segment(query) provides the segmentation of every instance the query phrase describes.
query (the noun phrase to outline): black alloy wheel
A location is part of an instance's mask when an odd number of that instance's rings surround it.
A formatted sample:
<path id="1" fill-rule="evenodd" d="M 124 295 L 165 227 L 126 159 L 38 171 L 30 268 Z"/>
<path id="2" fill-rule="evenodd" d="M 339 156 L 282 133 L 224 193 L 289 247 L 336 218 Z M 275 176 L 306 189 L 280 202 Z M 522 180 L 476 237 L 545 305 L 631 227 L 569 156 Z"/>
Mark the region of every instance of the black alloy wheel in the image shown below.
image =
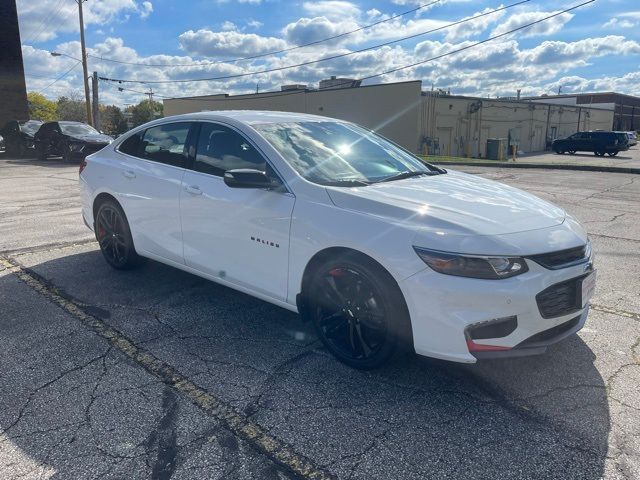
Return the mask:
<path id="1" fill-rule="evenodd" d="M 100 205 L 97 212 L 95 222 L 95 231 L 96 237 L 105 260 L 113 267 L 117 269 L 124 270 L 133 268 L 139 265 L 142 261 L 142 257 L 138 256 L 135 250 L 128 223 L 122 210 L 115 202 L 107 201 Z"/>
<path id="2" fill-rule="evenodd" d="M 62 158 L 63 158 L 63 162 L 67 163 L 71 163 L 73 160 L 73 155 L 71 150 L 69 146 L 67 145 L 63 147 Z"/>
<path id="3" fill-rule="evenodd" d="M 617 155 L 618 153 L 618 151 L 611 151 L 606 153 L 611 157 L 613 157 Z"/>
<path id="4" fill-rule="evenodd" d="M 405 324 L 406 308 L 399 289 L 390 286 L 384 279 L 385 275 L 365 264 L 346 260 L 339 262 L 327 262 L 317 271 L 311 286 L 310 313 L 316 332 L 327 349 L 342 362 L 352 367 L 360 369 L 370 369 L 378 367 L 387 361 L 393 353 L 398 342 L 399 333 L 396 327 Z"/>
<path id="5" fill-rule="evenodd" d="M 594 152 L 596 156 L 604 156 L 605 154 L 605 152 L 603 151 L 596 151 Z"/>
<path id="6" fill-rule="evenodd" d="M 576 152 L 576 150 L 570 150 L 568 152 L 570 155 L 574 155 Z"/>
<path id="7" fill-rule="evenodd" d="M 45 149 L 42 145 L 38 145 L 35 147 L 36 153 L 36 158 L 40 161 L 45 161 L 47 157 L 47 155 Z"/>

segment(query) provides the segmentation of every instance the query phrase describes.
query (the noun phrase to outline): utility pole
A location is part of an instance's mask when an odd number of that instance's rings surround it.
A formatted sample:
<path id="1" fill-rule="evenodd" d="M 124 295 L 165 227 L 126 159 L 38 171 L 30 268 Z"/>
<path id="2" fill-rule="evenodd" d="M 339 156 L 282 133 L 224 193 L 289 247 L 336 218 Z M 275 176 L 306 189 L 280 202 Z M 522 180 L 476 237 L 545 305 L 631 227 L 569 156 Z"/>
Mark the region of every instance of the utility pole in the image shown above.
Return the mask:
<path id="1" fill-rule="evenodd" d="M 91 107 L 88 77 L 87 55 L 86 51 L 84 31 L 83 10 L 82 3 L 87 0 L 75 0 L 78 4 L 79 10 L 80 35 L 81 41 L 81 47 L 85 94 L 86 110 L 88 124 L 93 125 Z"/>
<path id="2" fill-rule="evenodd" d="M 92 81 L 92 103 L 93 125 L 97 130 L 101 130 L 101 126 L 99 108 L 99 103 L 98 80 L 98 76 L 97 72 L 93 72 Z"/>
<path id="3" fill-rule="evenodd" d="M 149 87 L 149 92 L 147 92 L 147 94 L 149 98 L 150 103 L 154 102 L 153 101 L 153 97 L 154 93 L 152 87 Z"/>

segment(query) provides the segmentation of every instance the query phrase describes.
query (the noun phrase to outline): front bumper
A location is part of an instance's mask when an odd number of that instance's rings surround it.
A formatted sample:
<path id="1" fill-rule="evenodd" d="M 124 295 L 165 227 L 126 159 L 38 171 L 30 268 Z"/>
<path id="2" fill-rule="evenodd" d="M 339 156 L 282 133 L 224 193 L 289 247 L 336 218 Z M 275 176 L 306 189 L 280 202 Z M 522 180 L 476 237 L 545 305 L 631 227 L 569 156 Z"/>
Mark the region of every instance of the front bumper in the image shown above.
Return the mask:
<path id="1" fill-rule="evenodd" d="M 529 272 L 518 276 L 500 280 L 485 280 L 443 275 L 428 268 L 406 279 L 400 283 L 410 313 L 415 351 L 421 355 L 459 362 L 474 363 L 478 359 L 529 355 L 543 353 L 548 346 L 559 341 L 576 332 L 584 325 L 588 314 L 588 304 L 583 308 L 576 308 L 551 318 L 542 318 L 535 296 L 552 285 L 581 277 L 590 271 L 590 264 L 582 264 L 558 270 L 549 270 L 527 258 Z M 469 326 L 507 317 L 517 317 L 517 327 L 505 336 L 472 341 L 477 345 L 493 347 L 498 351 L 470 351 L 467 332 Z"/>

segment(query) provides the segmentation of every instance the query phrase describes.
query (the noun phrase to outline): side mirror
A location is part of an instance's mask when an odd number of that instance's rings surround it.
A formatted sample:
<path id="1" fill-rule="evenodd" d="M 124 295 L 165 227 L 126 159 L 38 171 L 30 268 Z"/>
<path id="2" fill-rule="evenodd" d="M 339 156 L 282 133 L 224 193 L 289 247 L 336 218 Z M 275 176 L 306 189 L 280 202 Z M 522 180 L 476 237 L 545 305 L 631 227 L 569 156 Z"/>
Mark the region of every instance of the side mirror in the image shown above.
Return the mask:
<path id="1" fill-rule="evenodd" d="M 224 172 L 224 181 L 226 185 L 232 188 L 242 188 L 265 189 L 272 188 L 273 186 L 272 182 L 265 172 L 254 169 L 234 169 Z"/>

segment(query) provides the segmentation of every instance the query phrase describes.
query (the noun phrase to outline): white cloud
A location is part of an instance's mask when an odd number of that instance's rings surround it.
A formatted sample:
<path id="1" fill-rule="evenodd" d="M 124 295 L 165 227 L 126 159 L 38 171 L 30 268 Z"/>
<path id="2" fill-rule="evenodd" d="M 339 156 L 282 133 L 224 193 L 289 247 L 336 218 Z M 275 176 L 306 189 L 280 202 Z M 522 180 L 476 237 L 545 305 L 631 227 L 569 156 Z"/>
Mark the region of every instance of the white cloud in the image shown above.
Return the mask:
<path id="1" fill-rule="evenodd" d="M 504 16 L 504 11 L 494 13 L 463 23 L 454 26 L 447 29 L 445 39 L 448 40 L 459 40 L 468 38 L 479 35 Z M 462 20 L 474 17 L 481 14 L 487 13 L 500 7 L 490 7 L 466 17 Z"/>
<path id="2" fill-rule="evenodd" d="M 304 2 L 303 9 L 309 14 L 315 16 L 321 16 L 326 18 L 339 20 L 350 17 L 359 17 L 361 13 L 360 8 L 355 4 L 348 1 L 338 0 L 320 0 L 322 1 L 310 2 Z"/>
<path id="3" fill-rule="evenodd" d="M 518 37 L 522 38 L 538 36 L 546 36 L 554 34 L 561 30 L 575 15 L 568 13 L 563 13 L 557 16 L 541 22 L 518 32 Z M 529 12 L 524 12 L 513 14 L 492 31 L 492 35 L 498 35 L 536 21 L 538 21 L 553 14 L 560 12 L 558 11 L 550 12 L 534 11 Z"/>
<path id="4" fill-rule="evenodd" d="M 314 18 L 302 18 L 297 21 L 286 26 L 283 30 L 284 37 L 291 43 L 296 45 L 305 44 L 323 39 L 357 29 L 359 25 L 355 22 L 350 20 L 339 22 L 332 21 L 325 17 L 316 17 Z"/>
<path id="5" fill-rule="evenodd" d="M 245 56 L 263 53 L 284 48 L 287 45 L 285 41 L 272 37 L 264 37 L 253 33 L 249 34 L 242 33 L 235 31 L 214 32 L 206 29 L 201 29 L 197 31 L 190 30 L 181 34 L 178 38 L 182 49 L 192 55 L 199 55 L 207 57 L 214 57 Z"/>
<path id="6" fill-rule="evenodd" d="M 546 41 L 524 53 L 524 58 L 526 62 L 537 65 L 553 65 L 565 63 L 570 64 L 574 66 L 581 62 L 584 64 L 588 59 L 609 55 L 640 54 L 640 43 L 632 40 L 627 40 L 622 36 L 618 36 L 610 35 L 610 36 L 595 38 L 590 38 L 574 42 Z"/>
<path id="7" fill-rule="evenodd" d="M 143 1 L 139 8 L 139 12 L 140 18 L 147 18 L 153 11 L 153 6 L 151 2 L 149 1 Z"/>
<path id="8" fill-rule="evenodd" d="M 71 1 L 47 0 L 18 0 L 17 4 L 21 34 L 24 43 L 30 44 L 50 40 L 57 37 L 58 33 L 70 33 L 79 31 L 78 21 L 77 4 Z M 85 25 L 103 25 L 112 21 L 120 16 L 124 19 L 128 18 L 131 13 L 138 13 L 140 17 L 145 18 L 153 12 L 153 5 L 150 1 L 139 2 L 135 0 L 103 0 L 83 3 Z"/>
<path id="9" fill-rule="evenodd" d="M 262 22 L 255 20 L 250 20 L 246 23 L 248 27 L 257 29 L 263 26 L 264 25 Z"/>
<path id="10" fill-rule="evenodd" d="M 237 26 L 232 22 L 227 20 L 228 21 L 223 22 L 223 23 L 221 27 L 223 31 L 232 31 L 237 30 Z"/>
<path id="11" fill-rule="evenodd" d="M 623 19 L 613 18 L 608 21 L 601 27 L 605 28 L 609 28 L 614 29 L 621 28 L 626 29 L 633 28 L 639 24 L 635 22 L 630 20 Z"/>

